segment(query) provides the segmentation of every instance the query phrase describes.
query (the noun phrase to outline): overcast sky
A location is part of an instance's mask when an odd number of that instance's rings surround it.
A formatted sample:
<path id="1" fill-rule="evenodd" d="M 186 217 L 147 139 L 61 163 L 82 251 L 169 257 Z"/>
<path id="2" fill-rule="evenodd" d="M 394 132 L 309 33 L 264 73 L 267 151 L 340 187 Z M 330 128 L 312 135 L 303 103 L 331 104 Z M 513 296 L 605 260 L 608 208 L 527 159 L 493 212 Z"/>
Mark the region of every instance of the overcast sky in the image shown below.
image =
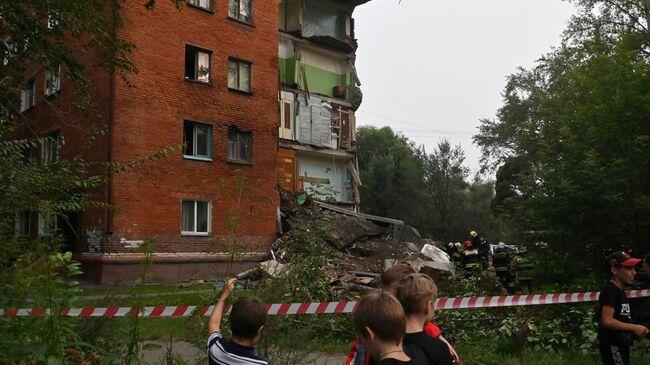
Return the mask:
<path id="1" fill-rule="evenodd" d="M 357 125 L 389 126 L 419 144 L 424 144 L 427 152 L 431 152 L 442 138 L 448 138 L 454 145 L 461 144 L 466 154 L 466 164 L 474 172 L 478 170 L 480 154 L 478 149 L 471 141 L 471 136 L 476 133 L 480 118 L 493 117 L 502 103 L 501 92 L 505 85 L 506 76 L 516 71 L 517 66 L 530 67 L 542 55 L 561 43 L 561 34 L 575 8 L 564 0 L 401 0 L 374 0 L 355 8 L 355 34 L 359 42 L 356 64 L 362 84 L 363 102 L 357 114 Z"/>

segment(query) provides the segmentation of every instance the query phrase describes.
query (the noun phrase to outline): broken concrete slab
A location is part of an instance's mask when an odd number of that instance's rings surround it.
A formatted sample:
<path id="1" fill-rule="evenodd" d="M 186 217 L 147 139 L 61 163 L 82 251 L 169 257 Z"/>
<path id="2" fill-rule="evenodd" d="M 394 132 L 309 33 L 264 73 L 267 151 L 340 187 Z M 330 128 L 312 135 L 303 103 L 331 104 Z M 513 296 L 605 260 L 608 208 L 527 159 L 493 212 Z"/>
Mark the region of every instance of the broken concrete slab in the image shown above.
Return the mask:
<path id="1" fill-rule="evenodd" d="M 288 264 L 283 264 L 275 260 L 267 260 L 269 261 L 262 262 L 259 266 L 260 269 L 270 276 L 274 278 L 280 277 L 287 273 L 288 269 L 290 265 Z"/>
<path id="2" fill-rule="evenodd" d="M 414 260 L 384 259 L 384 270 L 388 269 L 399 263 L 407 264 L 413 268 L 416 272 L 421 272 L 424 267 L 428 268 L 441 271 L 446 272 L 452 275 L 452 277 L 455 277 L 455 268 L 453 263 L 443 262 L 437 262 L 421 260 Z"/>
<path id="3" fill-rule="evenodd" d="M 342 249 L 354 242 L 363 241 L 369 237 L 383 234 L 385 230 L 384 228 L 360 218 L 346 215 L 331 215 L 327 217 L 328 227 L 327 233 L 328 240 L 332 245 L 338 249 Z"/>

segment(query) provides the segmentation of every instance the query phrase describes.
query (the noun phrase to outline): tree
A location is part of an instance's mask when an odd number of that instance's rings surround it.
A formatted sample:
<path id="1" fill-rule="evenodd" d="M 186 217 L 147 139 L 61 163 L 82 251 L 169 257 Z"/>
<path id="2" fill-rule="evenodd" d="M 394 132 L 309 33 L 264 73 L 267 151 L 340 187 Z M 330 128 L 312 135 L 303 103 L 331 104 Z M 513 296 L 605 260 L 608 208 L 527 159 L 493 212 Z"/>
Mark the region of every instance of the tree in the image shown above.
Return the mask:
<path id="1" fill-rule="evenodd" d="M 555 265 L 563 265 L 563 277 L 584 276 L 587 268 L 597 267 L 607 252 L 616 249 L 633 249 L 641 254 L 650 248 L 650 163 L 650 116 L 647 111 L 650 99 L 650 65 L 643 50 L 629 44 L 626 34 L 618 33 L 621 37 L 605 39 L 597 34 L 571 39 L 560 48 L 543 57 L 531 71 L 522 69 L 509 77 L 504 93 L 504 105 L 499 109 L 496 120 L 482 120 L 479 134 L 473 140 L 482 148 L 484 169 L 493 169 L 501 165 L 497 175 L 495 211 L 515 220 L 521 232 L 549 242 Z M 620 2 L 584 1 L 585 5 L 606 3 L 610 5 Z M 620 19 L 621 14 L 610 14 L 609 19 Z"/>
<path id="2" fill-rule="evenodd" d="M 469 169 L 463 165 L 465 158 L 461 145 L 452 147 L 447 139 L 439 142 L 433 153 L 421 156 L 424 166 L 424 188 L 436 211 L 438 219 L 434 227 L 435 236 L 445 241 L 453 239 L 452 230 L 453 223 L 459 221 L 463 206 L 463 195 L 468 185 L 466 179 L 469 173 Z"/>
<path id="3" fill-rule="evenodd" d="M 417 147 L 405 137 L 394 133 L 388 126 L 378 129 L 374 127 L 360 127 L 357 134 L 358 156 L 362 185 L 361 196 L 362 209 L 367 213 L 404 220 L 409 224 L 419 228 L 427 219 L 428 214 L 423 204 L 424 198 L 422 187 L 423 175 L 423 170 L 421 162 L 416 155 Z"/>

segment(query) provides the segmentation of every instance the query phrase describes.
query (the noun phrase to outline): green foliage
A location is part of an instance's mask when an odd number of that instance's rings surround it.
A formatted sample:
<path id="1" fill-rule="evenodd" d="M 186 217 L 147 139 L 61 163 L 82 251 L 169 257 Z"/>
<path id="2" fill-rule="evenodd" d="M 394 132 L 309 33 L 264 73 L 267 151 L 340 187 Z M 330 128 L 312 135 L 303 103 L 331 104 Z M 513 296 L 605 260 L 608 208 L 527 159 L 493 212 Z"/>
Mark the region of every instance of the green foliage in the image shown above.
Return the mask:
<path id="1" fill-rule="evenodd" d="M 643 256 L 650 248 L 650 166 L 647 162 L 650 157 L 650 63 L 648 59 L 647 19 L 641 19 L 644 31 L 635 26 L 637 9 L 648 9 L 648 3 L 643 1 L 585 1 L 576 1 L 583 9 L 567 31 L 567 40 L 562 46 L 545 56 L 530 70 L 521 69 L 509 77 L 504 93 L 504 105 L 499 109 L 496 120 L 482 120 L 480 132 L 473 140 L 482 148 L 484 167 L 490 169 L 500 166 L 497 172 L 496 195 L 493 206 L 500 219 L 511 222 L 527 242 L 544 241 L 549 243 L 548 253 L 561 274 L 564 283 L 598 273 L 603 259 L 609 251 L 620 249 L 632 250 Z M 633 34 L 640 43 L 628 41 Z M 602 9 L 589 15 L 594 8 Z"/>
<path id="2" fill-rule="evenodd" d="M 428 154 L 422 146 L 417 146 L 405 137 L 395 133 L 388 127 L 377 129 L 373 127 L 363 127 L 358 130 L 358 155 L 361 178 L 364 184 L 361 189 L 362 208 L 364 212 L 403 220 L 408 224 L 417 228 L 421 234 L 443 241 L 461 241 L 472 228 L 482 232 L 484 237 L 496 240 L 504 230 L 501 224 L 494 219 L 490 207 L 490 202 L 494 194 L 492 183 L 483 181 L 477 177 L 471 183 L 467 181 L 468 169 L 464 164 L 464 152 L 460 146 L 452 146 L 445 140 L 439 143 L 434 151 Z"/>
<path id="3" fill-rule="evenodd" d="M 57 361 L 66 357 L 66 349 L 73 348 L 91 350 L 92 346 L 85 342 L 74 330 L 74 325 L 61 315 L 63 308 L 69 307 L 74 297 L 80 293 L 77 282 L 69 278 L 81 274 L 80 264 L 72 259 L 72 253 L 56 252 L 61 244 L 56 238 L 43 237 L 33 242 L 33 251 L 22 255 L 12 263 L 11 267 L 5 270 L 2 289 L 3 294 L 0 304 L 2 308 L 23 307 L 29 301 L 31 306 L 50 309 L 43 317 L 25 318 L 0 318 L 0 332 L 7 334 L 11 332 L 12 336 L 0 336 L 0 361 L 10 361 L 27 360 L 41 362 Z"/>

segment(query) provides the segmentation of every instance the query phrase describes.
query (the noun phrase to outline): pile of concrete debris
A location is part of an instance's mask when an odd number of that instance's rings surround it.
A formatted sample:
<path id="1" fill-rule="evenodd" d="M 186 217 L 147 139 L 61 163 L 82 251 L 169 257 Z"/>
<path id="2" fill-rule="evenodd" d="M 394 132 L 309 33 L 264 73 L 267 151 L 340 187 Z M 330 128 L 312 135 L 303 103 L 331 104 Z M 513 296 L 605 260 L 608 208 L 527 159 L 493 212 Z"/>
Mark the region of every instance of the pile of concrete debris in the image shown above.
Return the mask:
<path id="1" fill-rule="evenodd" d="M 382 272 L 398 263 L 407 263 L 419 272 L 424 272 L 441 281 L 446 276 L 454 276 L 454 268 L 448 255 L 444 252 L 431 240 L 423 239 L 415 228 L 405 225 L 402 221 L 355 212 L 341 207 L 310 199 L 306 194 L 281 191 L 281 214 L 279 218 L 283 233 L 273 246 L 271 253 L 271 260 L 261 263 L 258 270 L 272 277 L 281 276 L 291 265 L 290 258 L 286 258 L 284 254 L 286 248 L 283 237 L 295 227 L 296 216 L 306 217 L 311 220 L 326 222 L 326 239 L 331 248 L 321 253 L 331 258 L 326 268 L 332 290 L 338 294 L 366 292 L 379 288 L 381 282 L 380 278 Z M 255 271 L 250 270 L 237 276 L 244 278 Z"/>

